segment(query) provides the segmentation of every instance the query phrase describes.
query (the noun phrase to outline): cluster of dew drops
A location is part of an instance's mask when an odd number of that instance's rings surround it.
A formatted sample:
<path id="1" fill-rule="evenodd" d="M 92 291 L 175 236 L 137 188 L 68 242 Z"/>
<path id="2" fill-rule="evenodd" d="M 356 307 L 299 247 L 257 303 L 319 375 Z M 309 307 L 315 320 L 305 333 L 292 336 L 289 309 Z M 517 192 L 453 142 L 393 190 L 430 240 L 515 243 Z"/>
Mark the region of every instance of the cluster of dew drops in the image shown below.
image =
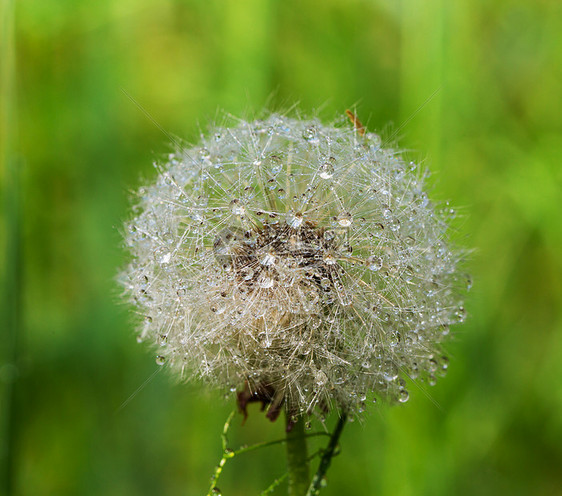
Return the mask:
<path id="1" fill-rule="evenodd" d="M 215 128 L 197 147 L 179 147 L 160 168 L 156 183 L 140 188 L 126 240 L 133 259 L 124 273 L 127 292 L 143 317 L 138 340 L 152 340 L 158 348 L 157 364 L 168 364 L 182 373 L 203 378 L 234 392 L 244 383 L 276 385 L 301 412 L 309 412 L 316 406 L 361 412 L 369 398 L 403 402 L 409 400 L 405 377 L 432 385 L 449 367 L 440 345 L 452 325 L 463 322 L 466 314 L 460 297 L 471 281 L 457 268 L 463 255 L 448 246 L 448 225 L 455 212 L 447 203 L 438 207 L 430 201 L 424 189 L 425 173 L 371 133 L 363 135 L 344 123 L 326 126 L 316 119 L 299 120 L 272 113 L 267 119 Z"/>

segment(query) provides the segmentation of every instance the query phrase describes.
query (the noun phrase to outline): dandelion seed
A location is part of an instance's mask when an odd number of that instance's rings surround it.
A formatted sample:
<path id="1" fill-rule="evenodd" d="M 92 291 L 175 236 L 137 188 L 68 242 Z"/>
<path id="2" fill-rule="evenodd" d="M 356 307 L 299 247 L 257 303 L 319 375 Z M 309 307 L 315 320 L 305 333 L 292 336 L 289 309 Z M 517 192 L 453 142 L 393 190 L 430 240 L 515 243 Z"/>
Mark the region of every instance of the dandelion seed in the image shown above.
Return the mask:
<path id="1" fill-rule="evenodd" d="M 366 393 L 394 402 L 406 402 L 409 397 L 403 377 L 414 377 L 431 385 L 449 366 L 440 346 L 451 325 L 465 321 L 466 313 L 460 296 L 467 285 L 467 275 L 458 270 L 461 255 L 447 244 L 447 223 L 452 209 L 435 207 L 424 191 L 424 175 L 416 164 L 405 161 L 397 150 L 382 148 L 379 136 L 349 125 L 325 125 L 316 119 L 302 120 L 274 114 L 263 120 L 216 127 L 197 146 L 176 150 L 161 167 L 156 182 L 139 190 L 133 218 L 127 223 L 126 241 L 132 259 L 122 274 L 127 294 L 140 315 L 151 316 L 138 325 L 141 341 L 152 341 L 158 349 L 157 363 L 235 393 L 241 406 L 253 401 L 271 404 L 268 416 L 274 420 L 283 406 L 296 415 L 336 408 L 353 415 L 363 411 Z"/>

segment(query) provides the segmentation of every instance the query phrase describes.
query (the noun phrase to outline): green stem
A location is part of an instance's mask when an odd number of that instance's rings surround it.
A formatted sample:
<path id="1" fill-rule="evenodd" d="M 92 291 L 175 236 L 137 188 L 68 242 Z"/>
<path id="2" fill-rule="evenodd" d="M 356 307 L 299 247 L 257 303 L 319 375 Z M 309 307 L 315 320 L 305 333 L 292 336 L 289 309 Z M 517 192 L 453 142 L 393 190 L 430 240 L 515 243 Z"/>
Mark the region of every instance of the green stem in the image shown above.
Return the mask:
<path id="1" fill-rule="evenodd" d="M 307 444 L 304 429 L 304 421 L 301 416 L 296 423 L 292 424 L 292 428 L 286 433 L 286 444 L 287 462 L 289 478 L 289 496 L 304 496 L 307 491 L 309 483 L 309 467 L 307 451 Z M 286 421 L 288 426 L 291 422 L 291 415 L 286 411 Z"/>
<path id="2" fill-rule="evenodd" d="M 16 480 L 20 471 L 18 466 L 21 429 L 21 382 L 18 378 L 19 373 L 23 324 L 22 295 L 23 252 L 22 245 L 22 164 L 16 157 L 18 145 L 16 54 L 15 32 L 16 20 L 16 0 L 0 1 L 0 211 L 3 215 L 0 227 L 0 238 L 5 240 L 0 245 L 0 258 L 6 261 L 1 270 L 4 277 L 0 277 L 0 313 L 2 320 L 2 346 L 0 352 L 0 362 L 2 366 L 3 378 L 0 382 L 0 403 L 4 406 L 0 410 L 0 493 L 8 495 L 15 493 Z"/>
<path id="3" fill-rule="evenodd" d="M 347 420 L 347 416 L 342 413 L 331 437 L 330 441 L 323 455 L 318 469 L 306 493 L 306 496 L 316 496 L 319 492 L 322 486 L 322 482 L 336 450 L 340 436 Z"/>

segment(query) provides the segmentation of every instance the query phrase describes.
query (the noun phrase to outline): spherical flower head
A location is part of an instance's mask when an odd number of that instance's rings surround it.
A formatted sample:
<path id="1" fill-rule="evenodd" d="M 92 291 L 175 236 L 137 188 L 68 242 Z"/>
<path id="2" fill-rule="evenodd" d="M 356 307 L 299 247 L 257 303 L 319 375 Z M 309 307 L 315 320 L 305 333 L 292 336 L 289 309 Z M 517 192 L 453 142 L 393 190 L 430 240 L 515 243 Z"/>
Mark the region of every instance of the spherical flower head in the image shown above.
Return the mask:
<path id="1" fill-rule="evenodd" d="M 127 225 L 126 243 L 133 257 L 122 275 L 127 293 L 142 317 L 138 337 L 156 344 L 158 362 L 170 366 L 186 378 L 199 378 L 232 391 L 245 390 L 247 402 L 256 399 L 270 403 L 272 412 L 283 406 L 296 415 L 335 408 L 351 413 L 363 410 L 367 397 L 402 402 L 408 400 L 405 377 L 430 383 L 448 367 L 440 343 L 449 333 L 449 326 L 463 320 L 465 313 L 460 300 L 462 276 L 457 269 L 461 255 L 448 247 L 446 216 L 426 197 L 423 172 L 394 149 L 384 147 L 379 136 L 345 122 L 326 126 L 316 119 L 300 119 L 272 113 L 266 119 L 215 127 L 196 147 L 178 147 L 160 167 L 156 182 L 139 190 L 132 220 Z"/>

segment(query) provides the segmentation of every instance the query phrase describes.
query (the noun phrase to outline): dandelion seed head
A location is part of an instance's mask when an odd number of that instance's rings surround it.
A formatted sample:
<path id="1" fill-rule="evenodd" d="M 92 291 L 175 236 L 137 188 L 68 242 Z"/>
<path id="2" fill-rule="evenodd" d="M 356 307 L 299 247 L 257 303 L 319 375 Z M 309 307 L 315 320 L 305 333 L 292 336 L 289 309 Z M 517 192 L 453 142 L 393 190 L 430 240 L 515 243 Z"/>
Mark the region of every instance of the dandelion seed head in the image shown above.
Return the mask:
<path id="1" fill-rule="evenodd" d="M 197 146 L 178 149 L 160 166 L 157 181 L 139 190 L 125 239 L 132 258 L 122 277 L 128 297 L 143 318 L 138 328 L 139 341 L 154 342 L 158 363 L 170 367 L 186 378 L 199 378 L 230 391 L 245 387 L 251 392 L 267 393 L 273 403 L 284 403 L 296 415 L 335 408 L 354 413 L 362 412 L 367 398 L 378 397 L 394 402 L 408 401 L 405 376 L 430 384 L 449 367 L 440 345 L 453 325 L 465 320 L 461 286 L 467 277 L 458 270 L 461 253 L 449 247 L 447 231 L 452 208 L 437 208 L 426 196 L 423 172 L 413 162 L 406 162 L 398 150 L 383 147 L 379 135 L 359 132 L 347 124 L 326 125 L 315 119 L 298 119 L 271 113 L 266 119 L 215 127 Z"/>

